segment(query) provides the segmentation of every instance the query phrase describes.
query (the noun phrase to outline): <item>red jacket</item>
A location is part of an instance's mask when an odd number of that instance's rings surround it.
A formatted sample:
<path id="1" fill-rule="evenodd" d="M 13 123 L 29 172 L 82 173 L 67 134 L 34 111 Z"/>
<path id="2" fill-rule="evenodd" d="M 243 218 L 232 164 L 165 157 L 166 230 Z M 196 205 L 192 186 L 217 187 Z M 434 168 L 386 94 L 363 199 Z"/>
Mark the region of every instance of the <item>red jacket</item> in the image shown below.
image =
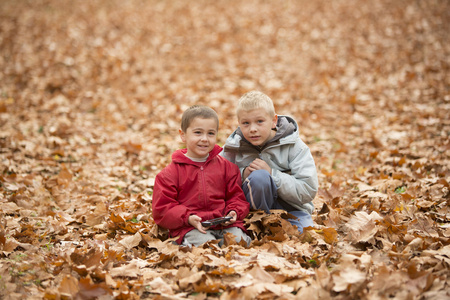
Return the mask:
<path id="1" fill-rule="evenodd" d="M 185 234 L 194 228 L 188 222 L 189 215 L 196 214 L 204 220 L 225 216 L 233 209 L 237 214 L 237 221 L 226 227 L 239 227 L 245 231 L 242 220 L 246 217 L 249 211 L 249 206 L 241 187 L 241 176 L 237 165 L 218 155 L 222 149 L 219 145 L 215 145 L 206 162 L 195 162 L 185 156 L 186 149 L 176 150 L 172 156 L 172 162 L 157 175 L 155 180 L 152 203 L 153 217 L 157 224 L 169 230 L 171 237 L 180 236 L 177 241 L 180 245 Z M 223 225 L 219 225 L 210 229 L 220 229 Z"/>

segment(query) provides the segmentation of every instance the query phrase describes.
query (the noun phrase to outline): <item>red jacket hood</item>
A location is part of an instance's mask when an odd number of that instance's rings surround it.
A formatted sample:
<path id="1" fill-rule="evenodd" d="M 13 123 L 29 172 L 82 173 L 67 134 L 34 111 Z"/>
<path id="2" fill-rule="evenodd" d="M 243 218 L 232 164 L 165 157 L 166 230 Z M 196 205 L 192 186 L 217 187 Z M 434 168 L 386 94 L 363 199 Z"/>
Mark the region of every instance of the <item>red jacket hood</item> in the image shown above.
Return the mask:
<path id="1" fill-rule="evenodd" d="M 195 162 L 186 156 L 187 150 L 186 148 L 177 150 L 172 154 L 172 162 L 177 163 L 184 163 L 197 165 L 206 163 L 211 160 L 215 157 L 219 155 L 220 152 L 221 154 L 222 149 L 219 145 L 215 145 L 213 149 L 211 150 L 207 159 L 206 162 Z"/>

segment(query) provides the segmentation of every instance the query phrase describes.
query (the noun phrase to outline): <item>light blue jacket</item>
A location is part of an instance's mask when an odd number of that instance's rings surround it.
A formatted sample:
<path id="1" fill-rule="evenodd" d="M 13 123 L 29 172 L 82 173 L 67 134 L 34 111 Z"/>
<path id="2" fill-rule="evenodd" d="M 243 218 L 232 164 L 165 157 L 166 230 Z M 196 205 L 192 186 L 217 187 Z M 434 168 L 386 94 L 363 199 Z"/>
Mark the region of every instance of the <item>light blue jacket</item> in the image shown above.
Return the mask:
<path id="1" fill-rule="evenodd" d="M 318 179 L 315 163 L 308 146 L 303 142 L 299 136 L 298 126 L 295 120 L 288 116 L 282 116 L 278 115 L 277 132 L 274 138 L 261 148 L 251 145 L 243 136 L 239 128 L 234 131 L 227 139 L 222 151 L 221 155 L 237 165 L 242 173 L 245 167 L 249 165 L 254 159 L 259 158 L 265 161 L 272 169 L 272 176 L 277 188 L 278 197 L 283 201 L 289 204 L 296 209 L 304 211 L 312 214 L 314 207 L 312 202 L 318 190 Z"/>

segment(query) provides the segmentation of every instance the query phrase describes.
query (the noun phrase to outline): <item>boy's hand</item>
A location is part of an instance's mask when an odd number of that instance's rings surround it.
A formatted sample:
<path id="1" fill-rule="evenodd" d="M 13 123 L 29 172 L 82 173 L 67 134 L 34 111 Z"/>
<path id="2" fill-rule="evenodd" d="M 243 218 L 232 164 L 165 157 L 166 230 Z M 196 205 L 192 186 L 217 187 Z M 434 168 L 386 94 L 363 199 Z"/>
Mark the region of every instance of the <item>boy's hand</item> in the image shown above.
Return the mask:
<path id="1" fill-rule="evenodd" d="M 247 178 L 250 174 L 252 172 L 249 168 L 248 166 L 244 169 L 243 176 L 242 174 L 243 179 Z"/>
<path id="2" fill-rule="evenodd" d="M 249 171 L 249 172 L 247 176 L 252 172 L 256 170 L 265 170 L 269 172 L 271 175 L 271 169 L 267 163 L 263 160 L 258 158 L 251 163 L 249 165 L 246 169 L 245 171 L 246 173 L 248 169 Z"/>
<path id="3" fill-rule="evenodd" d="M 200 232 L 206 234 L 205 228 L 201 225 L 201 223 L 202 219 L 199 216 L 195 215 L 190 215 L 188 219 L 188 223 L 195 228 Z"/>
<path id="4" fill-rule="evenodd" d="M 236 222 L 237 218 L 237 213 L 234 210 L 230 211 L 227 215 L 228 217 L 232 217 L 233 218 L 229 221 L 224 223 L 224 227 L 225 226 L 235 223 L 233 222 Z"/>

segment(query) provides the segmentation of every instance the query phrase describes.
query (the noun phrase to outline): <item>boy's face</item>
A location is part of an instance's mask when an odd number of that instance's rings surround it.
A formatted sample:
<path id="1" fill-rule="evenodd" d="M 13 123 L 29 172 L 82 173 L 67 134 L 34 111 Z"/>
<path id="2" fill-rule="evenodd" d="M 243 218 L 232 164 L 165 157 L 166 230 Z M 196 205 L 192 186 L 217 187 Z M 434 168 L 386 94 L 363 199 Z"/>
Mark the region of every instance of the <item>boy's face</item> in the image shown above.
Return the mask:
<path id="1" fill-rule="evenodd" d="M 254 110 L 244 111 L 240 111 L 238 115 L 238 119 L 239 125 L 244 136 L 250 143 L 256 146 L 262 146 L 275 135 L 275 131 L 271 128 L 275 128 L 277 123 L 277 114 L 271 117 L 267 111 L 263 108 L 259 108 Z"/>
<path id="2" fill-rule="evenodd" d="M 218 125 L 215 119 L 206 119 L 197 117 L 193 119 L 191 123 L 184 133 L 180 128 L 179 132 L 182 140 L 186 145 L 187 151 L 187 156 L 194 158 L 205 158 L 214 147 L 216 143 L 217 137 Z"/>

